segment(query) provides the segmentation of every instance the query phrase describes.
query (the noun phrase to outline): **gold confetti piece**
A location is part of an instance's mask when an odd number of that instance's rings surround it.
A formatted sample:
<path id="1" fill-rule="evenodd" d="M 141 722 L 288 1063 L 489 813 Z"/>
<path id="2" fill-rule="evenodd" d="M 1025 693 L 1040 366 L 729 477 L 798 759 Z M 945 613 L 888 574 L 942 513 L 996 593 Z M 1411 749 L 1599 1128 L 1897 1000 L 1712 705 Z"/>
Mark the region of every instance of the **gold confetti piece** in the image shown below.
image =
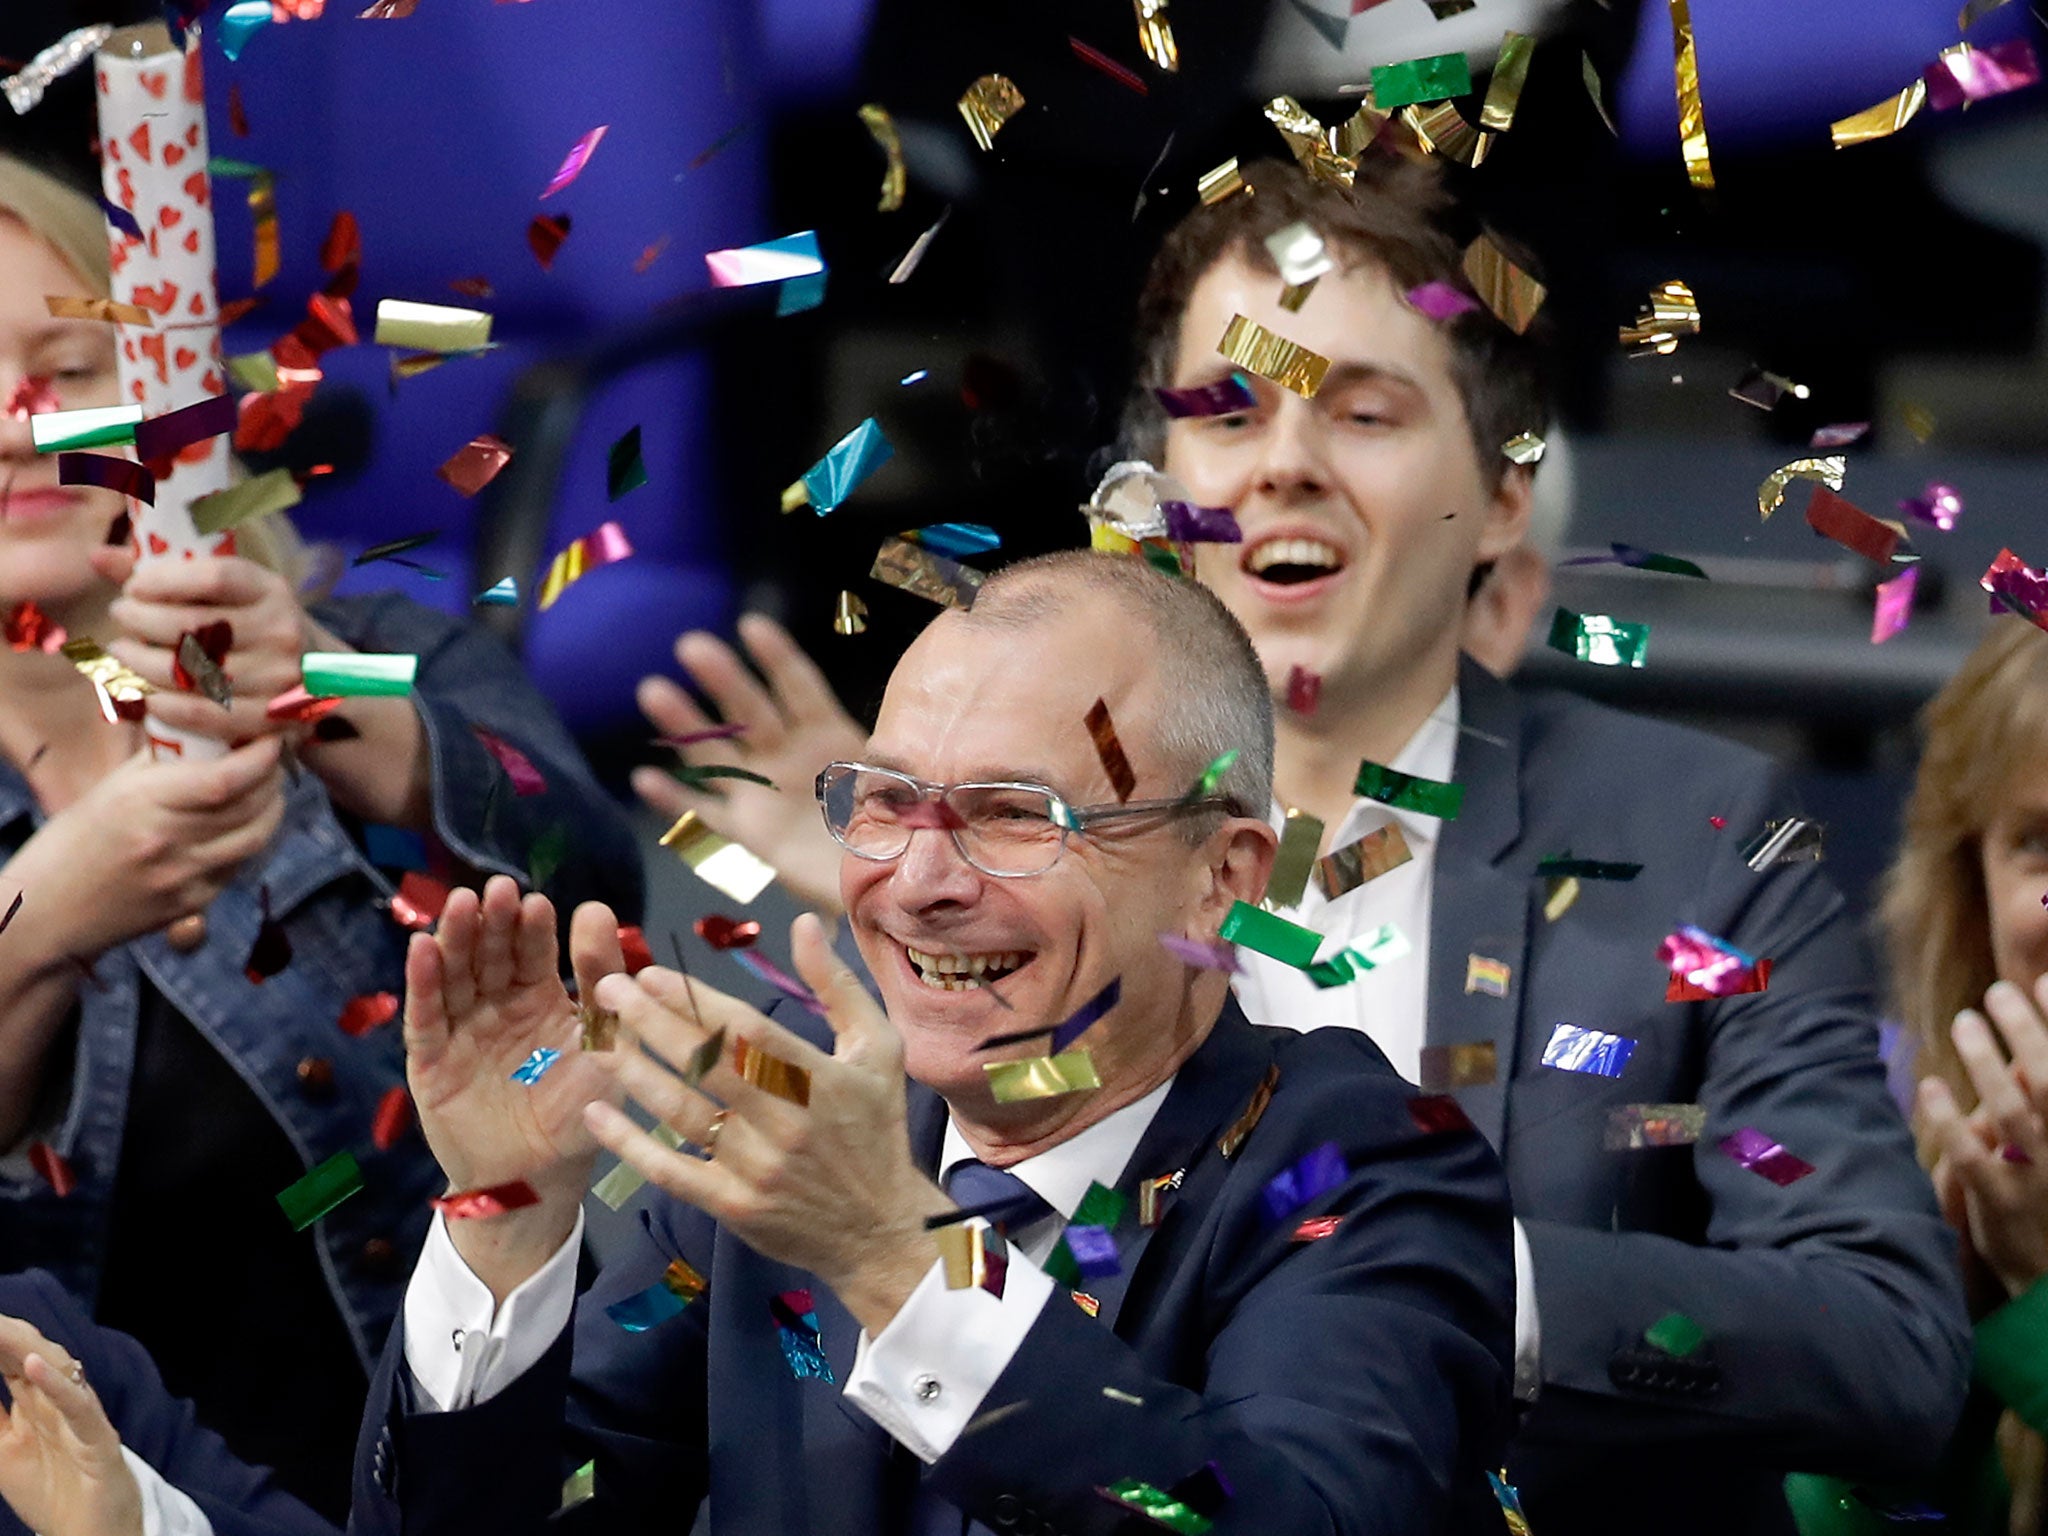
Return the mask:
<path id="1" fill-rule="evenodd" d="M 1308 112 L 1291 96 L 1277 96 L 1264 105 L 1264 114 L 1288 143 L 1302 169 L 1310 175 L 1339 186 L 1350 187 L 1354 182 L 1357 168 L 1356 159 L 1339 153 L 1320 120 Z"/>
<path id="2" fill-rule="evenodd" d="M 1196 186 L 1203 205 L 1212 206 L 1241 191 L 1249 194 L 1251 190 L 1241 176 L 1237 157 L 1233 157 L 1201 175 Z"/>
<path id="3" fill-rule="evenodd" d="M 93 321 L 153 328 L 154 322 L 151 311 L 138 305 L 109 299 L 68 295 L 47 295 L 44 302 L 51 317 Z"/>
<path id="4" fill-rule="evenodd" d="M 867 607 L 863 600 L 851 591 L 842 590 L 838 595 L 837 606 L 833 627 L 836 633 L 845 636 L 861 634 L 867 629 Z"/>
<path id="5" fill-rule="evenodd" d="M 1132 0 L 1140 46 L 1148 60 L 1165 73 L 1178 72 L 1178 57 L 1176 41 L 1166 14 L 1168 0 Z"/>
<path id="6" fill-rule="evenodd" d="M 1117 734 L 1106 701 L 1099 696 L 1084 717 L 1084 724 L 1091 736 L 1098 758 L 1119 802 L 1128 801 L 1136 786 L 1136 777 Z"/>
<path id="7" fill-rule="evenodd" d="M 805 480 L 801 477 L 784 488 L 780 495 L 780 510 L 786 514 L 811 505 L 809 493 Z"/>
<path id="8" fill-rule="evenodd" d="M 1957 27 L 1958 31 L 1967 31 L 1984 16 L 2006 4 L 2009 0 L 1967 0 L 1958 13 Z"/>
<path id="9" fill-rule="evenodd" d="M 977 144 L 984 151 L 991 151 L 993 137 L 1025 104 L 1025 99 L 1017 86 L 1002 74 L 989 74 L 978 78 L 959 99 L 957 106 Z"/>
<path id="10" fill-rule="evenodd" d="M 252 353 L 231 356 L 226 359 L 226 367 L 230 378 L 243 390 L 271 394 L 281 387 L 274 355 L 266 350 Z"/>
<path id="11" fill-rule="evenodd" d="M 1916 402 L 1908 401 L 1903 404 L 1900 411 L 1901 420 L 1916 441 L 1924 444 L 1933 436 L 1936 426 L 1935 418 L 1929 410 Z"/>
<path id="12" fill-rule="evenodd" d="M 1547 444 L 1539 434 L 1525 431 L 1507 440 L 1502 446 L 1502 453 L 1514 463 L 1520 465 L 1533 465 L 1540 462 L 1546 450 Z"/>
<path id="13" fill-rule="evenodd" d="M 1652 289 L 1647 304 L 1639 309 L 1635 322 L 1617 328 L 1621 344 L 1631 348 L 1631 356 L 1670 355 L 1683 337 L 1698 334 L 1702 325 L 1695 296 L 1687 285 L 1677 280 L 1670 280 Z"/>
<path id="14" fill-rule="evenodd" d="M 739 1038 L 734 1038 L 731 1049 L 732 1069 L 741 1079 L 765 1092 L 800 1106 L 809 1105 L 811 1080 L 809 1072 Z"/>
<path id="15" fill-rule="evenodd" d="M 1218 345 L 1218 351 L 1232 363 L 1306 398 L 1314 398 L 1330 366 L 1329 359 L 1278 336 L 1242 315 L 1234 315 Z"/>
<path id="16" fill-rule="evenodd" d="M 1442 1045 L 1425 1046 L 1421 1052 L 1420 1069 L 1420 1086 L 1427 1092 L 1443 1092 L 1458 1088 L 1480 1086 L 1494 1082 L 1498 1075 L 1498 1049 L 1492 1040 Z"/>
<path id="17" fill-rule="evenodd" d="M 910 541 L 894 536 L 886 540 L 878 551 L 870 577 L 948 607 L 970 608 L 985 576 L 982 572 L 961 564 Z"/>
<path id="18" fill-rule="evenodd" d="M 1520 96 L 1524 88 L 1535 42 L 1532 36 L 1509 30 L 1503 36 L 1481 112 L 1481 127 L 1499 132 L 1508 130 L 1512 126 Z"/>
<path id="19" fill-rule="evenodd" d="M 1475 168 L 1485 161 L 1495 135 L 1476 130 L 1465 120 L 1452 102 L 1444 101 L 1429 106 L 1409 105 L 1401 109 L 1400 118 L 1412 131 L 1425 154 L 1437 154 L 1463 165 Z"/>
<path id="20" fill-rule="evenodd" d="M 1306 283 L 1284 287 L 1279 297 L 1279 305 L 1290 312 L 1298 312 L 1314 289 L 1318 279 L 1311 279 Z"/>
<path id="21" fill-rule="evenodd" d="M 1894 96 L 1830 124 L 1830 134 L 1836 149 L 1887 137 L 1897 132 L 1916 116 L 1926 102 L 1927 89 L 1924 78 L 1917 78 Z"/>
<path id="22" fill-rule="evenodd" d="M 595 1498 L 595 1464 L 593 1459 L 572 1472 L 562 1485 L 560 1509 L 567 1510 Z M 383 9 L 386 0 L 379 0 L 379 4 L 362 14 L 363 18 L 410 15 L 410 10 L 399 12 Z"/>
<path id="23" fill-rule="evenodd" d="M 579 1004 L 580 1041 L 581 1049 L 588 1051 L 610 1050 L 615 1046 L 621 1018 L 616 1011 L 602 1008 L 587 1000 Z"/>
<path id="24" fill-rule="evenodd" d="M 660 846 L 671 848 L 701 878 L 741 905 L 751 903 L 777 876 L 777 871 L 745 848 L 713 832 L 694 811 L 685 812 L 660 839 Z"/>
<path id="25" fill-rule="evenodd" d="M 1001 1233 L 993 1227 L 962 1222 L 939 1227 L 932 1234 L 940 1251 L 948 1289 L 981 1288 L 1000 1298 L 1003 1292 L 1007 1269 L 1008 1246 Z"/>
<path id="26" fill-rule="evenodd" d="M 1690 184 L 1701 190 L 1712 190 L 1715 184 L 1710 159 L 1699 81 L 1697 56 L 1688 0 L 1668 0 L 1674 40 L 1674 64 L 1681 148 Z"/>
<path id="27" fill-rule="evenodd" d="M 143 678 L 110 655 L 91 637 L 81 636 L 64 643 L 60 651 L 96 689 L 103 714 L 110 723 L 139 720 L 147 708 L 143 700 L 156 689 Z"/>
<path id="28" fill-rule="evenodd" d="M 1488 235 L 1480 235 L 1466 250 L 1461 267 L 1479 299 L 1516 334 L 1526 333 L 1547 295 L 1546 286 L 1515 264 Z"/>
<path id="29" fill-rule="evenodd" d="M 1266 1112 L 1280 1077 L 1280 1068 L 1272 1064 L 1240 1115 L 1225 1131 L 1217 1143 L 1219 1153 L 1226 1160 L 1232 1159 L 1242 1147 Z"/>
<path id="30" fill-rule="evenodd" d="M 997 1103 L 1012 1103 L 1058 1096 L 1101 1087 L 1101 1082 L 1088 1049 L 1078 1047 L 1056 1056 L 1044 1056 L 1009 1062 L 985 1064 L 985 1069 L 991 1094 Z"/>
<path id="31" fill-rule="evenodd" d="M 1549 891 L 1543 908 L 1546 920 L 1553 923 L 1559 920 L 1577 900 L 1582 890 L 1577 876 L 1568 876 L 1550 882 Z"/>
<path id="32" fill-rule="evenodd" d="M 1790 481 L 1796 478 L 1822 483 L 1837 491 L 1842 490 L 1846 468 L 1846 456 L 1836 455 L 1826 457 L 1797 459 L 1773 471 L 1763 479 L 1758 488 L 1757 501 L 1761 518 L 1766 519 L 1782 504 Z"/>
<path id="33" fill-rule="evenodd" d="M 1607 105 L 1602 83 L 1589 54 L 1582 52 L 1582 80 L 1593 106 L 1611 135 L 1618 136 L 1618 129 Z"/>
<path id="34" fill-rule="evenodd" d="M 1355 167 L 1361 154 L 1375 139 L 1392 114 L 1377 109 L 1368 102 L 1362 102 L 1352 117 L 1334 129 L 1328 130 L 1326 137 L 1335 154 Z"/>
<path id="35" fill-rule="evenodd" d="M 891 114 L 882 105 L 870 103 L 862 105 L 858 110 L 859 117 L 886 156 L 887 164 L 877 207 L 879 212 L 893 212 L 901 208 L 906 195 L 907 175 L 900 136 Z"/>
<path id="36" fill-rule="evenodd" d="M 190 514 L 198 533 L 210 535 L 220 533 L 257 516 L 283 511 L 300 503 L 302 492 L 289 469 L 279 467 L 219 491 L 200 496 L 191 503 Z"/>
<path id="37" fill-rule="evenodd" d="M 1299 905 L 1317 861 L 1317 854 L 1325 829 L 1323 821 L 1296 808 L 1287 808 L 1281 838 L 1264 900 L 1270 907 L 1293 907 Z"/>
<path id="38" fill-rule="evenodd" d="M 1373 879 L 1411 861 L 1413 855 L 1398 824 L 1390 823 L 1317 861 L 1316 882 L 1327 899 L 1334 900 Z"/>
<path id="39" fill-rule="evenodd" d="M 489 345 L 493 316 L 478 310 L 384 298 L 377 304 L 374 343 L 446 354 L 481 350 Z"/>

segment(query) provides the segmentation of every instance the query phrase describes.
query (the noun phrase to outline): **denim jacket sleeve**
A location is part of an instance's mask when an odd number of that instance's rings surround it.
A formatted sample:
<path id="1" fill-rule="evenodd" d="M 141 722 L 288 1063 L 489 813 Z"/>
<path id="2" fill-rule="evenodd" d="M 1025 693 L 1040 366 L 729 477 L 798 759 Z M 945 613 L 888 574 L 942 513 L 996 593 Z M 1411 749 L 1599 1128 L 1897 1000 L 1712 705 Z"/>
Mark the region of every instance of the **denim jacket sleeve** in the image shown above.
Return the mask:
<path id="1" fill-rule="evenodd" d="M 491 635 L 395 594 L 329 600 L 313 608 L 314 617 L 349 644 L 363 651 L 418 655 L 414 694 L 429 749 L 434 832 L 454 855 L 478 870 L 512 874 L 549 894 L 564 918 L 581 900 L 602 900 L 613 907 L 622 922 L 639 922 L 643 899 L 640 853 L 623 810 L 597 782 L 551 706 L 527 680 L 516 658 Z M 545 787 L 517 783 L 484 737 L 494 738 L 532 763 Z"/>

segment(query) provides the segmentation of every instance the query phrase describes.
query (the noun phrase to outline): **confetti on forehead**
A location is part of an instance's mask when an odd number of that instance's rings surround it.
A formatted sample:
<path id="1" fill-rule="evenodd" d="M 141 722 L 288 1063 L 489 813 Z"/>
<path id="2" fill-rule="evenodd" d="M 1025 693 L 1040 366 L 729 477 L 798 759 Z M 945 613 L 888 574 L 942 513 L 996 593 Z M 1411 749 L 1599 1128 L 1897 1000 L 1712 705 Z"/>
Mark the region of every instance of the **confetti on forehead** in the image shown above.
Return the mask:
<path id="1" fill-rule="evenodd" d="M 1233 316 L 1218 344 L 1216 350 L 1235 365 L 1306 398 L 1314 398 L 1331 365 L 1328 358 L 1281 337 L 1241 314 Z"/>
<path id="2" fill-rule="evenodd" d="M 1098 758 L 1119 802 L 1128 801 L 1136 787 L 1136 777 L 1115 729 L 1106 701 L 1099 696 L 1084 718 L 1084 724 L 1090 735 Z"/>

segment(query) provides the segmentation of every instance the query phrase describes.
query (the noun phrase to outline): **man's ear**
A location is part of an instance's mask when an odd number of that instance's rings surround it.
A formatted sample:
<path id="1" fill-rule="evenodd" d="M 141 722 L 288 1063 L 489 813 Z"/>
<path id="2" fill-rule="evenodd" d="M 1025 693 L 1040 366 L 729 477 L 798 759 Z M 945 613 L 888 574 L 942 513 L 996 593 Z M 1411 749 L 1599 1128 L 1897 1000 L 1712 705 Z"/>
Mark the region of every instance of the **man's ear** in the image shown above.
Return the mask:
<path id="1" fill-rule="evenodd" d="M 1523 542 L 1528 531 L 1533 501 L 1533 466 L 1509 463 L 1501 474 L 1497 485 L 1488 500 L 1486 526 L 1475 555 L 1475 564 L 1491 562 Z"/>
<path id="2" fill-rule="evenodd" d="M 1525 543 L 1506 551 L 1493 565 L 1481 587 L 1468 604 L 1460 647 L 1494 675 L 1505 679 L 1517 670 L 1527 649 L 1531 633 L 1549 605 L 1552 578 L 1547 560 Z"/>
<path id="3" fill-rule="evenodd" d="M 1278 846 L 1277 836 L 1268 824 L 1245 817 L 1233 817 L 1215 832 L 1208 841 L 1204 866 L 1206 885 L 1198 905 L 1204 935 L 1213 935 L 1234 903 L 1240 900 L 1255 905 L 1265 896 Z"/>

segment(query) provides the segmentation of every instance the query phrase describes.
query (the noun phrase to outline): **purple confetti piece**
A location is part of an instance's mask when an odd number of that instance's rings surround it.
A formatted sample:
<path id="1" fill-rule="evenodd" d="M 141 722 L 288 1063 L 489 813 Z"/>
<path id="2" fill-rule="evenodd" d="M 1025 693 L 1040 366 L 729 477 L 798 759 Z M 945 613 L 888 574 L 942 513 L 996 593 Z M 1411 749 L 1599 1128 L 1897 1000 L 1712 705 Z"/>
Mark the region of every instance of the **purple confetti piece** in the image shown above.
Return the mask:
<path id="1" fill-rule="evenodd" d="M 565 188 L 582 173 L 597 146 L 608 130 L 608 125 L 602 125 L 586 133 L 571 149 L 540 196 L 544 199 Z"/>
<path id="2" fill-rule="evenodd" d="M 1739 1164 L 1783 1188 L 1814 1171 L 1814 1166 L 1791 1154 L 1764 1133 L 1754 1127 L 1743 1127 L 1719 1143 L 1723 1151 Z"/>
<path id="3" fill-rule="evenodd" d="M 1409 290 L 1405 296 L 1407 304 L 1434 320 L 1443 321 L 1481 308 L 1476 299 L 1450 284 L 1442 281 L 1432 281 Z"/>
<path id="4" fill-rule="evenodd" d="M 1903 630 L 1908 624 L 1915 597 L 1919 569 L 1917 565 L 1909 568 L 1898 577 L 1878 585 L 1875 590 L 1875 605 L 1871 638 L 1873 644 L 1882 643 Z"/>
<path id="5" fill-rule="evenodd" d="M 1257 402 L 1253 391 L 1240 375 L 1233 373 L 1229 378 L 1216 384 L 1176 389 L 1161 388 L 1154 390 L 1155 397 L 1168 416 L 1176 419 L 1207 417 L 1230 414 L 1254 408 Z"/>
<path id="6" fill-rule="evenodd" d="M 1198 506 L 1175 499 L 1160 503 L 1160 509 L 1165 515 L 1168 539 L 1180 542 L 1242 543 L 1242 531 L 1234 515 L 1228 508 Z"/>
<path id="7" fill-rule="evenodd" d="M 2039 82 L 2041 68 L 2030 42 L 2023 37 L 1985 48 L 1963 47 L 1936 60 L 1925 72 L 1928 105 L 1935 111 L 1953 110 L 1965 104 L 1995 97 Z"/>
<path id="8" fill-rule="evenodd" d="M 95 197 L 109 224 L 124 234 L 140 242 L 146 238 L 134 215 L 105 197 L 103 193 L 96 193 Z"/>
<path id="9" fill-rule="evenodd" d="M 135 431 L 135 446 L 138 458 L 147 461 L 162 461 L 195 442 L 234 432 L 238 424 L 238 401 L 234 395 L 220 395 L 138 422 Z"/>
<path id="10" fill-rule="evenodd" d="M 1951 531 L 1964 509 L 1962 497 L 1956 487 L 1940 482 L 1930 482 L 1921 497 L 1900 499 L 1899 508 L 1904 515 L 1944 531 Z"/>
<path id="11" fill-rule="evenodd" d="M 1812 434 L 1809 446 L 1815 449 L 1833 449 L 1848 446 L 1858 441 L 1870 431 L 1871 423 L 1867 421 L 1823 425 Z"/>
<path id="12" fill-rule="evenodd" d="M 1106 1228 L 1094 1225 L 1071 1225 L 1065 1228 L 1064 1237 L 1081 1279 L 1093 1279 L 1120 1273 L 1120 1258 L 1114 1238 Z"/>
<path id="13" fill-rule="evenodd" d="M 1057 1055 L 1069 1048 L 1075 1040 L 1119 1003 L 1121 995 L 1121 980 L 1116 978 L 1054 1030 L 1049 1055 Z"/>
<path id="14" fill-rule="evenodd" d="M 1543 1052 L 1541 1064 L 1572 1072 L 1593 1074 L 1611 1078 L 1619 1078 L 1638 1043 L 1633 1039 L 1567 1023 L 1558 1023 Z"/>
<path id="15" fill-rule="evenodd" d="M 764 982 L 782 992 L 819 1017 L 827 1017 L 824 1005 L 807 986 L 764 957 L 750 951 L 734 950 L 728 952 L 734 960 Z"/>
<path id="16" fill-rule="evenodd" d="M 1230 974 L 1241 974 L 1243 967 L 1237 958 L 1235 946 L 1224 940 L 1202 941 L 1175 934 L 1160 934 L 1160 942 L 1163 947 L 1189 965 L 1198 969 L 1218 970 Z"/>
<path id="17" fill-rule="evenodd" d="M 90 485 L 116 491 L 153 506 L 156 481 L 150 471 L 142 465 L 123 458 L 81 451 L 68 451 L 57 454 L 59 483 L 63 485 Z"/>
<path id="18" fill-rule="evenodd" d="M 1262 1200 L 1270 1220 L 1281 1221 L 1325 1193 L 1343 1184 L 1350 1175 L 1340 1145 L 1332 1140 L 1321 1145 L 1269 1180 L 1262 1191 Z"/>

